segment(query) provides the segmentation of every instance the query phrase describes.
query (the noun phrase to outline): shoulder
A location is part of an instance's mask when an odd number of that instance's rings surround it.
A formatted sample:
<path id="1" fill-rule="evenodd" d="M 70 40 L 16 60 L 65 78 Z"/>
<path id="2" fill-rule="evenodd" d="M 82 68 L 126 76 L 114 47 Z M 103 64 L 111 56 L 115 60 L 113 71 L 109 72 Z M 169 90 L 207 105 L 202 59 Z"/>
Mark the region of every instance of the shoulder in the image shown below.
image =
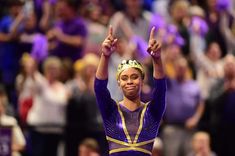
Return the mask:
<path id="1" fill-rule="evenodd" d="M 87 22 L 85 21 L 86 20 L 81 17 L 77 17 L 75 20 L 75 24 L 79 25 L 86 26 Z"/>
<path id="2" fill-rule="evenodd" d="M 13 22 L 13 18 L 9 16 L 4 16 L 0 21 L 0 30 L 3 31 L 7 31 L 4 29 L 8 29 L 6 28 L 10 27 L 11 23 Z"/>
<path id="3" fill-rule="evenodd" d="M 17 125 L 17 122 L 15 118 L 11 116 L 5 115 L 1 117 L 3 118 L 1 120 L 3 121 L 1 121 L 4 126 L 13 126 Z"/>
<path id="4" fill-rule="evenodd" d="M 187 84 L 192 87 L 197 88 L 199 89 L 199 85 L 197 81 L 193 80 L 189 80 L 188 79 Z"/>
<path id="5" fill-rule="evenodd" d="M 118 11 L 112 15 L 111 20 L 112 22 L 117 21 L 115 22 L 120 21 L 122 20 L 127 18 L 126 17 L 125 15 L 122 11 Z"/>
<path id="6" fill-rule="evenodd" d="M 143 10 L 142 16 L 143 16 L 145 20 L 150 21 L 152 16 L 154 15 L 149 11 L 145 10 L 144 12 Z"/>

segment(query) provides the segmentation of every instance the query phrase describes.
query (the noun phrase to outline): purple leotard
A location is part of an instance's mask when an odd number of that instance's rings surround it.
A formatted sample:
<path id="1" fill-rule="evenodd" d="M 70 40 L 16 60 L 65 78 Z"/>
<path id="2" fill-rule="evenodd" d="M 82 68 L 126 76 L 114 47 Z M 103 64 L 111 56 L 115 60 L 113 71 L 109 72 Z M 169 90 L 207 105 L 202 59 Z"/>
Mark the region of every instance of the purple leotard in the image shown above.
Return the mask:
<path id="1" fill-rule="evenodd" d="M 95 92 L 97 100 L 98 105 L 103 119 L 105 129 L 106 137 L 108 141 L 109 145 L 109 152 L 110 156 L 147 156 L 151 155 L 152 151 L 153 142 L 156 136 L 157 136 L 158 130 L 162 116 L 165 110 L 166 82 L 165 78 L 161 79 L 154 79 L 154 87 L 152 95 L 152 100 L 140 107 L 134 111 L 130 111 L 122 105 L 112 99 L 108 90 L 107 87 L 108 80 L 100 80 L 96 78 L 95 83 Z"/>

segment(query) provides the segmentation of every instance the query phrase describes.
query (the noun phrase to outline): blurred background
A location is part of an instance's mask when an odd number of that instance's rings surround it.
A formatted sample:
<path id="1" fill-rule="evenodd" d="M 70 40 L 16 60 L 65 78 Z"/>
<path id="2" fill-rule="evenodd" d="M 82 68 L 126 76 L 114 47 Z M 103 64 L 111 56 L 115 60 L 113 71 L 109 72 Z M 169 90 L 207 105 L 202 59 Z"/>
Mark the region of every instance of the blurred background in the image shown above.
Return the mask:
<path id="1" fill-rule="evenodd" d="M 137 59 L 145 66 L 146 76 L 142 90 L 142 100 L 146 102 L 151 99 L 152 73 L 152 66 L 151 59 L 146 51 L 150 29 L 155 26 L 157 31 L 156 37 L 162 45 L 162 57 L 167 78 L 168 87 L 166 112 L 163 118 L 153 149 L 153 156 L 235 156 L 234 144 L 235 136 L 235 9 L 235 0 L 0 0 L 0 152 L 0 156 L 108 156 L 108 146 L 106 141 L 100 113 L 96 105 L 96 101 L 93 89 L 94 78 L 100 55 L 100 46 L 107 34 L 108 27 L 112 25 L 115 37 L 118 38 L 117 49 L 111 57 L 109 67 L 109 81 L 108 85 L 113 99 L 121 101 L 122 97 L 116 81 L 116 73 L 117 65 L 124 59 Z"/>

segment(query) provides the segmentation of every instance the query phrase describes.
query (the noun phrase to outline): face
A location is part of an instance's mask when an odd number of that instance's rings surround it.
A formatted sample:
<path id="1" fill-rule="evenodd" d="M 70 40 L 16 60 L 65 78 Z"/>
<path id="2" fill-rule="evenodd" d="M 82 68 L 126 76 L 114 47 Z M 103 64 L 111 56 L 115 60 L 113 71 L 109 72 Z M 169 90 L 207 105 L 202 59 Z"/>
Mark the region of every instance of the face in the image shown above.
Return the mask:
<path id="1" fill-rule="evenodd" d="M 175 44 L 172 44 L 168 46 L 166 50 L 167 58 L 170 60 L 174 60 L 178 57 L 180 56 L 181 52 L 180 47 L 179 46 Z"/>
<path id="2" fill-rule="evenodd" d="M 217 0 L 207 0 L 208 7 L 211 8 L 215 8 L 216 6 Z"/>
<path id="3" fill-rule="evenodd" d="M 55 65 L 51 65 L 47 67 L 45 71 L 45 75 L 47 78 L 51 80 L 55 80 L 59 79 L 60 75 L 60 69 L 61 71 L 60 67 L 59 67 Z"/>
<path id="4" fill-rule="evenodd" d="M 27 61 L 23 62 L 23 66 L 25 73 L 30 75 L 31 74 L 36 70 L 36 62 L 32 59 L 28 59 Z"/>
<path id="5" fill-rule="evenodd" d="M 55 7 L 56 11 L 56 14 L 60 19 L 65 20 L 69 17 L 67 16 L 70 16 L 73 11 L 69 5 L 64 1 L 58 1 L 56 5 L 56 9 Z"/>
<path id="6" fill-rule="evenodd" d="M 198 152 L 208 150 L 210 147 L 210 141 L 208 135 L 201 133 L 199 133 L 195 135 L 193 139 L 193 149 Z"/>
<path id="7" fill-rule="evenodd" d="M 10 12 L 13 16 L 17 16 L 21 11 L 22 7 L 21 5 L 15 5 L 11 7 L 10 8 Z"/>
<path id="8" fill-rule="evenodd" d="M 125 69 L 120 75 L 118 81 L 118 83 L 122 90 L 125 97 L 127 97 L 129 99 L 135 99 L 139 97 L 140 95 L 141 90 L 143 83 L 143 82 L 140 71 L 138 69 L 134 68 L 127 68 L 129 69 Z"/>
<path id="9" fill-rule="evenodd" d="M 129 14 L 130 15 L 134 17 L 138 16 L 140 14 L 142 7 L 143 1 L 141 0 L 125 0 L 125 3 L 126 9 Z"/>
<path id="10" fill-rule="evenodd" d="M 187 70 L 188 66 L 186 60 L 182 59 L 181 59 L 177 61 L 175 66 L 176 74 L 176 78 L 179 80 L 184 80 L 186 78 Z"/>
<path id="11" fill-rule="evenodd" d="M 36 26 L 36 17 L 34 13 L 30 13 L 26 18 L 25 25 L 25 29 L 27 30 L 31 30 L 35 28 Z"/>
<path id="12" fill-rule="evenodd" d="M 85 146 L 81 145 L 79 148 L 79 155 L 82 156 L 89 156 L 89 149 Z"/>
<path id="13" fill-rule="evenodd" d="M 207 52 L 207 56 L 213 61 L 216 61 L 220 59 L 221 55 L 221 51 L 219 45 L 216 43 L 212 43 L 209 48 Z"/>
<path id="14" fill-rule="evenodd" d="M 183 20 L 183 18 L 187 16 L 188 14 L 188 3 L 183 1 L 177 1 L 179 2 L 175 2 L 175 4 L 172 8 L 171 11 L 172 9 L 172 16 L 174 19 L 175 20 L 179 22 Z"/>
<path id="15" fill-rule="evenodd" d="M 79 155 L 82 156 L 99 156 L 99 154 L 88 147 L 84 145 L 80 145 L 79 148 Z"/>

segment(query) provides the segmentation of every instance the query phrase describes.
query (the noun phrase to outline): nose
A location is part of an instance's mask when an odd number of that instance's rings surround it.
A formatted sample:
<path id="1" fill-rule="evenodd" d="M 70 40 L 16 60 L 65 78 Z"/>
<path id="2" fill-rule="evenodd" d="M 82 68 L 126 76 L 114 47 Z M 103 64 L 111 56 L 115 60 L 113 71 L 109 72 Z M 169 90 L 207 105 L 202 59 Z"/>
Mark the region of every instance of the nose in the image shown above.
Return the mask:
<path id="1" fill-rule="evenodd" d="M 127 81 L 127 84 L 132 84 L 133 83 L 131 78 L 130 77 Z"/>

